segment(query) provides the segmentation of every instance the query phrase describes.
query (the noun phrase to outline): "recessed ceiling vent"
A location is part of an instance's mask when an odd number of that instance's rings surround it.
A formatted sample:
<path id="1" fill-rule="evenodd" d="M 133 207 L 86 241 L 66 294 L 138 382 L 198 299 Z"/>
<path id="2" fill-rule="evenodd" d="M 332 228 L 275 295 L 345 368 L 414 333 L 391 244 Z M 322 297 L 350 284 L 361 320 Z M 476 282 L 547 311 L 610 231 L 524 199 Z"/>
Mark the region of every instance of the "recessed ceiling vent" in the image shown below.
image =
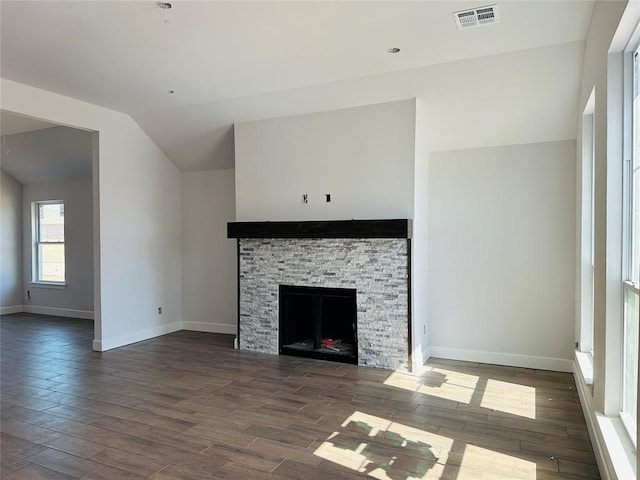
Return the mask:
<path id="1" fill-rule="evenodd" d="M 459 31 L 460 30 L 485 25 L 491 24 L 499 22 L 499 13 L 497 4 L 495 4 L 452 13 Z"/>

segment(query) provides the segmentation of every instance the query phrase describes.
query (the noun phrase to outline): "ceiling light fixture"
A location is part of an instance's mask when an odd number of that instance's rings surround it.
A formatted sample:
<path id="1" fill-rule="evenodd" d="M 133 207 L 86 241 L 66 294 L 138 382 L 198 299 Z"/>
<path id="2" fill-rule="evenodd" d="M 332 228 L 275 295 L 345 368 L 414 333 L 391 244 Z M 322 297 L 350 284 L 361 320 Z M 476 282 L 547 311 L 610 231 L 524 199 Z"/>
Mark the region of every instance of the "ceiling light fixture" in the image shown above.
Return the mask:
<path id="1" fill-rule="evenodd" d="M 169 23 L 168 12 L 172 7 L 172 4 L 168 2 L 156 2 L 156 6 L 161 9 L 163 10 L 163 19 L 164 23 Z"/>
<path id="2" fill-rule="evenodd" d="M 399 53 L 400 51 L 400 49 L 396 47 L 391 48 L 387 49 L 387 52 L 391 54 Z"/>

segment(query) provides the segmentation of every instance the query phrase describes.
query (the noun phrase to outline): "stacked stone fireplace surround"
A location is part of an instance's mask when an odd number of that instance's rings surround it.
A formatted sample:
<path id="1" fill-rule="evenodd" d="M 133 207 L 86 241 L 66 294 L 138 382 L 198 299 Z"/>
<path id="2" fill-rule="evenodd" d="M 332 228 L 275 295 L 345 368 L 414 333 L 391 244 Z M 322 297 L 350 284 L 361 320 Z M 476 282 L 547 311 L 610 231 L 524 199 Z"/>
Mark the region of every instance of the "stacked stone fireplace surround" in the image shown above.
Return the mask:
<path id="1" fill-rule="evenodd" d="M 239 349 L 272 354 L 279 354 L 279 285 L 356 289 L 358 365 L 405 370 L 409 368 L 410 242 L 405 238 L 237 238 L 238 242 L 239 307 Z"/>

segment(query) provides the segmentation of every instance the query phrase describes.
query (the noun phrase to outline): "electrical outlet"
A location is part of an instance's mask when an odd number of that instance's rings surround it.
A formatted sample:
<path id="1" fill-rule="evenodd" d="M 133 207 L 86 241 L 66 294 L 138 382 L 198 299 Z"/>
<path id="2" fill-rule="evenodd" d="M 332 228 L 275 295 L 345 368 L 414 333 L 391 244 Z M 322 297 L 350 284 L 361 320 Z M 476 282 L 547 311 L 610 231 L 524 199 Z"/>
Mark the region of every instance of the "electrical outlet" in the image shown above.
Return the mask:
<path id="1" fill-rule="evenodd" d="M 158 314 L 162 314 L 162 307 L 158 307 Z"/>
<path id="2" fill-rule="evenodd" d="M 426 325 L 423 325 L 423 334 L 426 334 Z"/>
<path id="3" fill-rule="evenodd" d="M 331 194 L 325 194 L 326 202 L 326 203 L 330 203 L 331 201 Z"/>
<path id="4" fill-rule="evenodd" d="M 308 203 L 308 194 L 303 194 L 303 203 L 306 204 Z"/>
<path id="5" fill-rule="evenodd" d="M 30 294 L 30 290 L 27 290 L 26 300 L 30 300 L 31 298 Z"/>

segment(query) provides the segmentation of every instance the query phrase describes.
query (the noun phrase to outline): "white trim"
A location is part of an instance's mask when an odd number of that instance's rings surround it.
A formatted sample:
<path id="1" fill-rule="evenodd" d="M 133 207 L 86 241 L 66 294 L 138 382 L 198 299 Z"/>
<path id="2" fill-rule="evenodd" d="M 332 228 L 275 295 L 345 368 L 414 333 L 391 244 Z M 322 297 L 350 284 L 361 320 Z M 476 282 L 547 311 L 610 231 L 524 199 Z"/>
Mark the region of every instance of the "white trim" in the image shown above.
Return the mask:
<path id="1" fill-rule="evenodd" d="M 619 417 L 611 417 L 596 413 L 595 416 L 599 435 L 603 438 L 610 460 L 613 465 L 614 472 L 612 478 L 620 480 L 637 478 L 636 473 L 636 465 L 635 450 Z"/>
<path id="2" fill-rule="evenodd" d="M 601 477 L 604 480 L 624 480 L 637 478 L 635 473 L 637 468 L 634 448 L 619 418 L 607 416 L 596 412 L 591 414 L 590 402 L 591 394 L 588 386 L 582 379 L 579 366 L 575 361 L 573 370 L 578 395 Z"/>
<path id="3" fill-rule="evenodd" d="M 71 309 L 31 305 L 15 305 L 13 306 L 0 307 L 0 315 L 5 315 L 17 313 L 26 313 L 46 315 L 73 318 L 94 320 L 94 311 Z"/>
<path id="4" fill-rule="evenodd" d="M 182 329 L 182 322 L 176 322 L 167 324 L 117 337 L 106 339 L 100 341 L 96 340 L 93 341 L 93 349 L 96 351 L 105 351 L 135 343 L 178 331 Z"/>
<path id="5" fill-rule="evenodd" d="M 640 289 L 639 285 L 627 280 L 628 281 L 623 281 L 623 286 L 624 288 L 629 290 L 633 293 L 640 296 Z"/>
<path id="6" fill-rule="evenodd" d="M 415 351 L 413 352 L 411 357 L 412 361 L 411 370 L 414 374 L 418 374 L 422 369 L 422 368 L 426 363 L 431 355 L 431 347 L 429 346 L 424 347 L 420 346 L 419 356 L 415 354 Z"/>
<path id="7" fill-rule="evenodd" d="M 577 328 L 579 348 L 584 351 L 592 350 L 594 341 L 594 296 L 595 228 L 595 172 L 596 162 L 595 129 L 596 123 L 595 110 L 595 86 L 593 86 L 582 116 L 580 129 L 581 157 L 578 161 L 578 244 L 577 259 L 578 263 L 577 274 L 578 291 L 577 312 Z"/>
<path id="8" fill-rule="evenodd" d="M 624 121 L 624 60 L 622 52 L 608 53 L 606 69 L 606 136 L 604 157 L 600 159 L 601 163 L 601 190 L 604 195 L 599 206 L 603 210 L 601 216 L 599 258 L 596 269 L 600 271 L 596 280 L 597 290 L 595 317 L 599 320 L 598 332 L 600 336 L 599 343 L 594 349 L 602 355 L 604 370 L 599 396 L 604 395 L 602 411 L 599 403 L 596 408 L 606 414 L 617 415 L 620 407 L 622 387 L 622 347 L 621 349 L 623 306 L 622 288 L 623 252 L 623 187 Z"/>
<path id="9" fill-rule="evenodd" d="M 581 374 L 584 380 L 587 385 L 593 385 L 593 358 L 591 352 L 582 352 L 577 350 L 575 351 L 576 361 L 578 366 L 578 370 Z"/>
<path id="10" fill-rule="evenodd" d="M 602 480 L 612 480 L 615 478 L 610 474 L 613 469 L 602 445 L 603 439 L 596 433 L 600 430 L 596 427 L 595 416 L 591 414 L 590 403 L 589 399 L 592 396 L 587 385 L 582 381 L 582 377 L 579 365 L 574 361 L 574 379 L 577 387 L 577 391 L 582 410 L 598 467 Z"/>
<path id="11" fill-rule="evenodd" d="M 29 305 L 22 305 L 22 311 L 26 313 L 40 314 L 45 315 L 64 317 L 87 319 L 93 320 L 94 316 L 94 311 L 70 309 L 52 307 Z"/>
<path id="12" fill-rule="evenodd" d="M 32 281 L 33 282 L 29 282 L 30 288 L 34 288 L 55 289 L 66 289 L 68 284 L 64 283 L 54 282 Z"/>
<path id="13" fill-rule="evenodd" d="M 15 305 L 13 306 L 8 306 L 0 307 L 0 315 L 5 315 L 19 313 L 23 312 L 23 306 L 21 305 Z"/>
<path id="14" fill-rule="evenodd" d="M 568 372 L 573 372 L 573 361 L 568 359 L 506 353 L 480 351 L 454 348 L 435 346 L 430 346 L 430 356 L 446 359 L 458 360 L 493 364 L 555 371 Z"/>
<path id="15" fill-rule="evenodd" d="M 637 425 L 633 422 L 633 417 L 630 413 L 626 412 L 620 412 L 620 421 L 624 428 L 627 436 L 633 445 L 634 450 L 636 448 L 637 438 Z"/>
<path id="16" fill-rule="evenodd" d="M 204 332 L 213 333 L 228 334 L 235 335 L 237 332 L 237 325 L 233 324 L 227 324 L 211 323 L 201 322 L 183 321 L 182 324 L 182 329 L 184 330 Z"/>
<path id="17" fill-rule="evenodd" d="M 431 346 L 426 346 L 423 350 L 423 357 L 425 364 L 432 355 L 432 350 Z"/>
<path id="18" fill-rule="evenodd" d="M 40 250 L 40 245 L 53 245 L 60 244 L 66 251 L 65 238 L 61 243 L 60 241 L 52 242 L 47 242 L 41 241 L 41 229 L 40 206 L 45 205 L 61 205 L 64 210 L 65 200 L 37 200 L 32 202 L 32 280 L 31 284 L 40 284 L 42 283 L 54 285 L 65 285 L 63 288 L 67 288 L 64 281 L 60 282 L 48 282 L 42 279 L 43 274 L 42 270 L 42 262 Z M 63 218 L 63 238 L 66 231 L 66 222 Z M 66 276 L 66 261 L 65 263 L 65 278 Z M 52 289 L 57 287 L 48 287 Z"/>
<path id="19" fill-rule="evenodd" d="M 427 362 L 431 355 L 431 346 L 421 347 L 421 358 L 416 358 L 416 356 L 412 354 L 412 372 L 415 374 L 419 374 L 424 366 Z"/>

